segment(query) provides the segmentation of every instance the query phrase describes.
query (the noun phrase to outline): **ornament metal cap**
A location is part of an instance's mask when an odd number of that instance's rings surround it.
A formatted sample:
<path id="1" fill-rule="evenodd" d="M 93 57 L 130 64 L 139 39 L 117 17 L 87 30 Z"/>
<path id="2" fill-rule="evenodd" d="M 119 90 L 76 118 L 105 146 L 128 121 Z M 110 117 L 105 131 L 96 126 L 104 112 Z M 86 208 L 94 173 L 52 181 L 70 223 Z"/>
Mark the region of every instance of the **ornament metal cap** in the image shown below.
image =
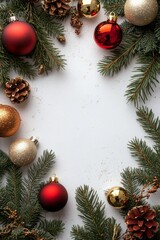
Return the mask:
<path id="1" fill-rule="evenodd" d="M 35 144 L 37 147 L 39 143 L 38 139 L 32 136 L 30 139 L 31 141 L 35 143 Z"/>
<path id="2" fill-rule="evenodd" d="M 10 16 L 9 21 L 9 22 L 13 22 L 17 20 L 16 17 L 12 11 L 10 9 L 9 14 Z"/>
<path id="3" fill-rule="evenodd" d="M 50 182 L 59 183 L 58 178 L 56 175 L 49 178 L 49 180 Z"/>
<path id="4" fill-rule="evenodd" d="M 16 21 L 17 20 L 15 16 L 10 16 L 9 21 L 12 22 Z"/>
<path id="5" fill-rule="evenodd" d="M 111 21 L 115 21 L 116 22 L 117 21 L 117 17 L 115 13 L 114 12 L 110 12 L 109 17 L 110 22 Z"/>

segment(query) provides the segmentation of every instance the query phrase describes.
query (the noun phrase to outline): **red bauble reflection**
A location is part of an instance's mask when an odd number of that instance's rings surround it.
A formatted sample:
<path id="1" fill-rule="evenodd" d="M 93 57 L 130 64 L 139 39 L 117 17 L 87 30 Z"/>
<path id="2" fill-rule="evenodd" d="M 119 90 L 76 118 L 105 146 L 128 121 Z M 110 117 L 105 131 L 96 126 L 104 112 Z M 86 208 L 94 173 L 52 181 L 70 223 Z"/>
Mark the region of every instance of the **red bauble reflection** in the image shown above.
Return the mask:
<path id="1" fill-rule="evenodd" d="M 35 46 L 37 41 L 37 37 L 35 32 L 32 26 L 29 24 L 25 22 L 21 21 L 15 21 L 10 23 L 4 28 L 4 29 L 2 33 L 2 42 L 7 51 L 12 54 L 19 56 L 27 55 L 30 53 L 31 53 Z"/>
<path id="2" fill-rule="evenodd" d="M 112 49 L 118 46 L 120 43 L 122 39 L 122 31 L 120 27 L 116 22 L 116 21 L 108 19 L 107 21 L 102 22 L 96 26 L 98 27 L 95 28 L 94 37 L 95 41 L 99 47 L 106 49 Z"/>
<path id="3" fill-rule="evenodd" d="M 55 212 L 61 210 L 66 204 L 68 200 L 68 195 L 67 191 L 64 186 L 56 182 L 51 182 L 43 186 L 39 193 L 39 201 L 42 207 L 46 210 L 51 212 Z"/>

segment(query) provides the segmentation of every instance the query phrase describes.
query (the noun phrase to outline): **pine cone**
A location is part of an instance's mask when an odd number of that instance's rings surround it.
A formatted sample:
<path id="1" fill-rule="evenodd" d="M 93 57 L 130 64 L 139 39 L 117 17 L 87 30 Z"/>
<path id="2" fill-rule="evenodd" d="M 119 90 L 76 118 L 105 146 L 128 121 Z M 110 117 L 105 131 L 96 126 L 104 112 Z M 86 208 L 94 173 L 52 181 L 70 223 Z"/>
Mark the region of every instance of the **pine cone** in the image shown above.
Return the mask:
<path id="1" fill-rule="evenodd" d="M 64 43 L 66 42 L 65 36 L 63 35 L 58 35 L 57 38 L 58 41 L 63 44 Z"/>
<path id="2" fill-rule="evenodd" d="M 68 12 L 70 9 L 70 5 L 69 7 L 70 0 L 43 0 L 42 3 L 42 7 L 48 14 L 52 15 L 61 16 L 65 16 Z"/>
<path id="3" fill-rule="evenodd" d="M 12 79 L 8 82 L 6 82 L 5 87 L 6 85 L 5 93 L 7 97 L 12 101 L 10 102 L 16 103 L 20 103 L 24 101 L 28 98 L 30 91 L 30 86 L 28 82 L 20 77 L 15 77 L 17 78 Z"/>
<path id="4" fill-rule="evenodd" d="M 81 20 L 80 21 L 80 16 L 76 8 L 75 7 L 71 7 L 71 21 L 70 22 L 71 26 L 75 28 L 75 32 L 78 36 L 80 34 L 81 30 L 80 30 L 83 24 Z"/>
<path id="5" fill-rule="evenodd" d="M 125 218 L 125 221 L 127 225 L 128 229 L 129 232 L 133 234 L 136 238 L 143 239 L 151 239 L 158 230 L 158 226 L 159 226 L 158 222 L 154 221 L 154 220 L 156 216 L 156 212 L 152 209 L 148 208 L 150 207 L 146 205 L 142 205 L 133 208 L 130 210 Z"/>

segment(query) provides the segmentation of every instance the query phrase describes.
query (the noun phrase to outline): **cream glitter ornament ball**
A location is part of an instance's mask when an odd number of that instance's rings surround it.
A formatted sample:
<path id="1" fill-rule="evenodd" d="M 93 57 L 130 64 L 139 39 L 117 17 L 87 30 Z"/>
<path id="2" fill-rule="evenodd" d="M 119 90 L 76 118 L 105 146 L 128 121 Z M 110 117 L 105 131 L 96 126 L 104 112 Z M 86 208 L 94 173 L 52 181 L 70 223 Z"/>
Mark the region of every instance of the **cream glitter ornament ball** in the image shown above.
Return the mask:
<path id="1" fill-rule="evenodd" d="M 37 154 L 37 147 L 38 141 L 32 137 L 29 139 L 21 138 L 14 141 L 10 146 L 9 151 L 9 155 L 10 159 L 16 166 L 20 167 L 25 166 L 31 163 L 35 158 Z"/>
<path id="2" fill-rule="evenodd" d="M 158 13 L 158 5 L 157 0 L 126 0 L 126 2 L 124 6 L 124 13 L 127 20 L 134 25 L 140 26 L 144 26 L 150 24 L 156 17 Z"/>

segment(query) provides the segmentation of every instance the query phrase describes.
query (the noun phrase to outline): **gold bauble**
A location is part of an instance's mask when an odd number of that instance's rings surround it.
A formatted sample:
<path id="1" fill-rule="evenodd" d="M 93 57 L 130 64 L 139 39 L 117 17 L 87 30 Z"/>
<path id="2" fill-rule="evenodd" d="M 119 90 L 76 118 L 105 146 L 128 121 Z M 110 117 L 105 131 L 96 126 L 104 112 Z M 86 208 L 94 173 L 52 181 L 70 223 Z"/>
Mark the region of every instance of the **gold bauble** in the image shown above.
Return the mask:
<path id="1" fill-rule="evenodd" d="M 127 20 L 134 25 L 141 26 L 147 25 L 151 23 L 156 17 L 158 13 L 158 5 L 157 0 L 127 0 L 124 6 L 124 13 Z"/>
<path id="2" fill-rule="evenodd" d="M 97 0 L 79 0 L 78 3 L 78 7 L 77 5 L 78 11 L 80 15 L 90 19 L 90 18 L 94 18 L 99 13 L 100 9 L 100 2 Z"/>
<path id="3" fill-rule="evenodd" d="M 9 137 L 15 134 L 19 128 L 20 126 L 21 120 L 20 116 L 18 112 L 15 108 L 11 107 L 12 106 L 4 105 L 0 104 L 0 137 Z"/>
<path id="4" fill-rule="evenodd" d="M 36 146 L 38 142 L 36 139 L 32 138 L 28 139 L 23 138 L 15 140 L 10 146 L 9 151 L 9 156 L 12 162 L 16 165 L 20 167 L 25 166 L 29 164 L 34 161 L 35 158 L 37 153 L 37 146 Z"/>
<path id="5" fill-rule="evenodd" d="M 128 202 L 129 198 L 127 191 L 123 188 L 118 186 L 114 186 L 116 187 L 113 187 L 106 192 L 106 195 L 108 203 L 115 208 L 120 209 L 125 207 Z"/>

